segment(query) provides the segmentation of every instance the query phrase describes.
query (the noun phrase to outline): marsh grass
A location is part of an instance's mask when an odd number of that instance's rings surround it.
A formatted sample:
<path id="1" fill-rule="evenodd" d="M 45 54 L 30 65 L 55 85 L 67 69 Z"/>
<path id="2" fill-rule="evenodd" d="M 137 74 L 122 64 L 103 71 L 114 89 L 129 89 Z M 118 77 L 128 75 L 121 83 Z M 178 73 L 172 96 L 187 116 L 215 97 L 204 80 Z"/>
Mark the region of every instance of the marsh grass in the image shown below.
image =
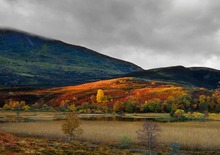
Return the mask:
<path id="1" fill-rule="evenodd" d="M 220 122 L 216 121 L 212 121 L 208 122 L 187 122 L 165 123 L 158 123 L 161 129 L 159 140 L 159 143 L 162 144 L 169 145 L 174 142 L 180 144 L 181 149 L 192 150 L 216 150 L 220 148 L 220 131 L 219 133 L 220 126 Z M 119 144 L 121 136 L 129 136 L 135 142 L 137 142 L 136 136 L 136 131 L 142 127 L 143 122 L 114 121 L 84 121 L 83 119 L 81 126 L 84 132 L 79 139 L 98 143 Z M 61 125 L 64 121 L 45 121 L 41 122 L 27 122 L 5 123 L 1 124 L 0 131 L 2 131 L 18 135 L 27 136 L 45 137 L 52 138 L 60 138 L 64 139 L 65 137 L 61 129 Z"/>
<path id="2" fill-rule="evenodd" d="M 220 130 L 220 122 L 216 122 L 212 121 L 213 122 L 193 122 L 173 123 L 169 123 L 163 124 L 161 125 L 162 133 L 161 131 L 160 141 L 165 144 L 169 144 L 173 142 L 180 144 L 181 149 L 192 150 L 215 150 L 220 148 L 220 139 L 218 138 L 220 135 L 219 128 Z"/>

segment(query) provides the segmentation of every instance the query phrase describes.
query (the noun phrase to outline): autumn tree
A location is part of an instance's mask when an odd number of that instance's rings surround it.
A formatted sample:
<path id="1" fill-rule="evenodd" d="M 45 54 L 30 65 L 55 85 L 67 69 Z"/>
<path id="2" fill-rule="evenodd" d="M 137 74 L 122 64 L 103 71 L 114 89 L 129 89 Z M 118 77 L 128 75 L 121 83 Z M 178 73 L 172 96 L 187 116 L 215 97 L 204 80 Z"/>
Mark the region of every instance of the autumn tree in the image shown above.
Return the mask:
<path id="1" fill-rule="evenodd" d="M 147 101 L 144 102 L 146 103 L 141 104 L 140 108 L 140 112 L 148 112 L 149 111 Z"/>
<path id="2" fill-rule="evenodd" d="M 170 104 L 166 101 L 164 101 L 161 106 L 161 112 L 165 112 L 170 113 L 171 111 L 172 104 Z"/>
<path id="3" fill-rule="evenodd" d="M 30 109 L 29 105 L 24 105 L 23 107 L 22 105 L 22 110 L 27 111 Z"/>
<path id="4" fill-rule="evenodd" d="M 70 104 L 70 100 L 63 100 L 60 102 L 59 109 L 59 110 L 64 111 L 68 110 L 68 108 Z"/>
<path id="5" fill-rule="evenodd" d="M 160 105 L 161 101 L 159 98 L 154 98 L 154 99 L 147 101 L 144 102 L 147 103 L 148 107 L 150 112 L 159 112 L 161 108 L 160 106 L 162 105 Z"/>
<path id="6" fill-rule="evenodd" d="M 105 95 L 104 96 L 104 91 L 102 89 L 98 89 L 96 97 L 96 101 L 99 103 L 103 102 Z"/>
<path id="7" fill-rule="evenodd" d="M 76 109 L 75 105 L 73 104 L 71 105 L 67 108 L 71 111 L 75 111 Z"/>
<path id="8" fill-rule="evenodd" d="M 10 99 L 8 104 L 9 106 L 12 110 L 16 110 L 20 109 L 19 101 L 15 101 L 11 99 Z"/>
<path id="9" fill-rule="evenodd" d="M 191 104 L 191 100 L 192 100 L 190 96 L 185 94 L 186 95 L 182 95 L 179 99 L 179 104 L 183 106 L 184 108 L 182 109 L 188 110 L 189 109 Z"/>
<path id="10" fill-rule="evenodd" d="M 11 109 L 9 105 L 8 104 L 4 104 L 3 109 L 6 110 L 10 110 Z"/>
<path id="11" fill-rule="evenodd" d="M 164 112 L 171 112 L 171 111 L 176 109 L 175 106 L 172 105 L 175 103 L 175 99 L 172 95 L 170 96 L 162 103 L 161 107 L 161 111 Z"/>
<path id="12" fill-rule="evenodd" d="M 208 105 L 206 96 L 204 95 L 200 95 L 199 98 L 199 109 L 203 111 L 208 109 Z"/>
<path id="13" fill-rule="evenodd" d="M 68 114 L 65 121 L 62 125 L 62 129 L 64 133 L 64 134 L 68 135 L 68 139 L 71 140 L 75 139 L 78 135 L 82 134 L 82 129 L 80 127 L 80 122 L 78 117 L 76 113 L 74 112 L 72 112 Z"/>
<path id="14" fill-rule="evenodd" d="M 220 112 L 220 102 L 218 100 L 216 104 L 216 110 L 215 108 L 216 112 Z"/>
<path id="15" fill-rule="evenodd" d="M 92 104 L 95 104 L 96 100 L 96 96 L 94 95 L 93 94 L 90 98 Z"/>
<path id="16" fill-rule="evenodd" d="M 32 105 L 31 104 L 31 109 L 35 111 L 37 111 L 40 107 L 40 106 L 37 102 L 35 103 Z"/>
<path id="17" fill-rule="evenodd" d="M 145 121 L 143 125 L 143 128 L 136 131 L 137 135 L 137 138 L 140 144 L 144 146 L 148 147 L 149 150 L 149 154 L 152 155 L 152 151 L 153 149 L 157 144 L 157 140 L 160 132 L 160 128 L 157 124 L 153 122 Z"/>
<path id="18" fill-rule="evenodd" d="M 29 108 L 29 106 L 26 106 L 26 102 L 24 101 L 19 101 L 21 102 L 14 100 L 10 99 L 8 102 L 8 104 L 11 110 L 16 111 L 16 114 L 18 118 L 22 110 L 25 110 L 23 109 L 28 110 Z"/>
<path id="19" fill-rule="evenodd" d="M 139 103 L 137 98 L 133 97 L 129 97 L 124 103 L 124 111 L 127 112 L 131 113 L 134 112 L 138 112 L 136 111 L 140 110 L 140 108 Z"/>
<path id="20" fill-rule="evenodd" d="M 137 112 L 140 111 L 140 105 L 138 99 L 134 97 L 129 97 L 127 101 L 129 104 L 130 102 L 130 104 L 133 109 L 132 113 L 133 112 Z"/>
<path id="21" fill-rule="evenodd" d="M 134 106 L 129 102 L 124 102 L 124 108 L 125 112 L 131 113 L 134 112 Z"/>
<path id="22" fill-rule="evenodd" d="M 215 110 L 215 108 L 216 104 L 214 100 L 211 100 L 209 104 L 209 108 L 211 111 Z"/>
<path id="23" fill-rule="evenodd" d="M 210 103 L 209 104 L 210 109 L 216 110 L 214 111 L 216 112 L 220 112 L 220 95 L 219 91 L 214 91 L 216 92 L 212 94 Z"/>
<path id="24" fill-rule="evenodd" d="M 184 113 L 185 115 L 185 111 L 180 109 L 178 109 L 174 112 L 173 117 L 179 119 L 180 119 L 180 120 L 185 118 Z"/>
<path id="25" fill-rule="evenodd" d="M 191 106 L 192 110 L 197 111 L 198 109 L 198 101 L 199 103 L 198 98 L 195 97 L 192 102 Z"/>
<path id="26" fill-rule="evenodd" d="M 122 102 L 117 101 L 113 106 L 114 113 L 115 112 L 123 112 L 124 107 L 124 103 Z"/>

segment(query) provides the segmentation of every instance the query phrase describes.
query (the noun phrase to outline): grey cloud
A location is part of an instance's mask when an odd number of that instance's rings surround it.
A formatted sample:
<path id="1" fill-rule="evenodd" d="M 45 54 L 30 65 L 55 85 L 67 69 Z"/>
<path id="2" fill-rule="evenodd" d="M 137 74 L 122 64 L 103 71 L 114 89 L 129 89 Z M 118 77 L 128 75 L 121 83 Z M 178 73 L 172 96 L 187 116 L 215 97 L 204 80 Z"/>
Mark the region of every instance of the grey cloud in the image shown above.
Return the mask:
<path id="1" fill-rule="evenodd" d="M 130 0 L 42 0 L 0 0 L 0 26 L 7 26 L 12 27 L 65 41 L 74 44 L 85 46 L 111 56 L 129 60 L 146 68 L 157 67 L 169 65 L 178 65 L 182 64 L 187 66 L 194 65 L 206 65 L 210 67 L 215 67 L 220 69 L 220 65 L 217 60 L 219 60 L 220 38 L 220 2 L 217 0 L 205 0 L 201 1 L 195 0 L 140 0 L 138 1 Z"/>

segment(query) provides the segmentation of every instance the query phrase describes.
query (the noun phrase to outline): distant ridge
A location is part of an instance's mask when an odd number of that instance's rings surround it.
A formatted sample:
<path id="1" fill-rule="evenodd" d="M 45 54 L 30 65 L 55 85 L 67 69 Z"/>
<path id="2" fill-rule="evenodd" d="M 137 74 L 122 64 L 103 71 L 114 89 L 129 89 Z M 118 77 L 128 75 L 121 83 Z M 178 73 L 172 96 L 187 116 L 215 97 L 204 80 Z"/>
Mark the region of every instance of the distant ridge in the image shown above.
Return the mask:
<path id="1" fill-rule="evenodd" d="M 215 69 L 203 67 L 191 67 L 187 68 L 183 66 L 170 66 L 172 67 L 159 68 L 142 71 L 140 71 L 128 74 L 125 76 L 140 78 L 150 80 L 156 80 L 172 82 L 178 83 L 194 87 L 202 87 L 210 89 L 214 89 L 219 88 L 220 76 L 220 71 Z"/>
<path id="2" fill-rule="evenodd" d="M 110 57 L 84 47 L 68 44 L 58 40 L 50 39 L 40 36 L 9 28 L 0 29 L 0 86 L 30 86 L 49 87 L 73 85 L 85 83 L 93 81 L 97 81 L 101 79 L 112 78 L 129 73 L 142 70 L 142 68 L 129 62 L 124 61 Z"/>

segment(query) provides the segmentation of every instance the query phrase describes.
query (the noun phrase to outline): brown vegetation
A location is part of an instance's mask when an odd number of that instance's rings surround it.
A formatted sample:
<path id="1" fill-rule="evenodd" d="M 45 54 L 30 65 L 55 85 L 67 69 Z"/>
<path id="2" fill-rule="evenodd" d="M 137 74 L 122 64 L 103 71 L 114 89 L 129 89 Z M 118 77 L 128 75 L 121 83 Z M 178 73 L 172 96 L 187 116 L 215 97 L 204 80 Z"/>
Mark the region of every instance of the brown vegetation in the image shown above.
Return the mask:
<path id="1" fill-rule="evenodd" d="M 121 150 L 111 146 L 107 145 L 101 145 L 93 144 L 88 142 L 76 141 L 71 141 L 71 143 L 68 143 L 62 140 L 57 139 L 55 140 L 40 138 L 29 138 L 31 137 L 24 138 L 13 136 L 12 135 L 0 132 L 0 154 L 3 155 L 13 155 L 17 154 L 24 155 L 24 154 L 29 155 L 46 154 L 44 155 L 63 155 L 67 154 L 82 155 L 88 155 L 92 154 L 99 155 L 116 155 L 114 154 L 123 155 L 132 155 L 131 151 L 127 150 Z"/>
<path id="2" fill-rule="evenodd" d="M 219 138 L 220 134 L 218 130 L 220 127 L 220 122 L 216 121 L 212 121 L 208 122 L 202 122 L 164 123 L 160 123 L 161 132 L 158 138 L 158 143 L 163 144 L 167 146 L 174 142 L 180 144 L 181 149 L 194 150 L 218 150 L 220 147 L 220 142 Z M 82 121 L 81 127 L 84 131 L 82 135 L 79 138 L 83 140 L 101 143 L 117 144 L 121 136 L 128 136 L 132 138 L 137 143 L 136 135 L 136 131 L 141 128 L 142 128 L 143 122 L 132 122 L 110 121 Z M 41 122 L 19 123 L 7 123 L 1 126 L 0 130 L 19 135 L 32 136 L 36 136 L 54 138 L 65 138 L 62 132 L 61 125 L 64 121 L 53 121 L 49 122 Z"/>

